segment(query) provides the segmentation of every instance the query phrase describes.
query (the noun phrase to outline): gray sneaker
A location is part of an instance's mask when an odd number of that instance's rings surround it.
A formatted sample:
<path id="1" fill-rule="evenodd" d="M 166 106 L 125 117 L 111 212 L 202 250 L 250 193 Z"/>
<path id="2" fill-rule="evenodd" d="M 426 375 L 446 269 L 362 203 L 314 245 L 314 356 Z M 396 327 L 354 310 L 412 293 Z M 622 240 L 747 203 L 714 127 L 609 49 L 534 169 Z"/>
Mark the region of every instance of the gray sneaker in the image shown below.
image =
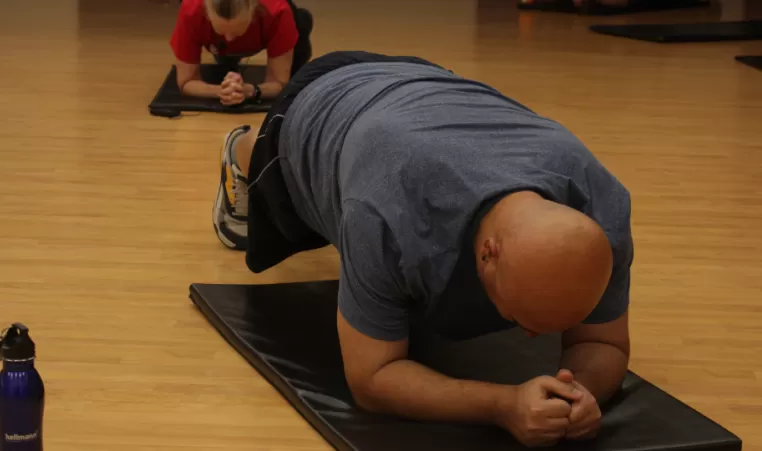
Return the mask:
<path id="1" fill-rule="evenodd" d="M 235 138 L 249 131 L 250 127 L 245 125 L 238 127 L 226 135 L 222 148 L 221 155 L 221 178 L 213 209 L 213 223 L 216 234 L 222 243 L 229 248 L 237 250 L 245 250 L 247 246 L 248 188 L 248 182 L 246 176 L 242 172 L 233 158 L 233 151 L 232 144 Z"/>

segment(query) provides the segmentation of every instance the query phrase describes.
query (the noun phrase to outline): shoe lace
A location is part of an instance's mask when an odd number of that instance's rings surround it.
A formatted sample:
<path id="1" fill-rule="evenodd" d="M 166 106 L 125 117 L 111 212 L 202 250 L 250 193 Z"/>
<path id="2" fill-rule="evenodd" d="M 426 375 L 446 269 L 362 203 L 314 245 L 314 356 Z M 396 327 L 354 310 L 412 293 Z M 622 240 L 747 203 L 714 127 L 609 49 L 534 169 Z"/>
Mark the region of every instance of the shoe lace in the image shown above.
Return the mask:
<path id="1" fill-rule="evenodd" d="M 234 183 L 233 189 L 234 199 L 233 208 L 236 216 L 248 216 L 248 187 L 246 182 L 237 178 Z"/>

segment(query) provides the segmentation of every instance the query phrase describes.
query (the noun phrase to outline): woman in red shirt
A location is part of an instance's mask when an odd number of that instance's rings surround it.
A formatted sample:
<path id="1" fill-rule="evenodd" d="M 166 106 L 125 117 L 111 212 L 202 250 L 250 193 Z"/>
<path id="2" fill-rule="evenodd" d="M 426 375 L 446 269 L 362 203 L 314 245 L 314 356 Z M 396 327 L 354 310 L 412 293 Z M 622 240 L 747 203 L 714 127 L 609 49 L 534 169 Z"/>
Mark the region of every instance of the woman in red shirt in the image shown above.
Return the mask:
<path id="1" fill-rule="evenodd" d="M 170 43 L 177 61 L 177 83 L 182 93 L 191 96 L 219 98 L 223 104 L 230 105 L 238 104 L 249 98 L 273 98 L 277 96 L 295 72 L 311 58 L 311 46 L 309 38 L 312 28 L 312 17 L 307 10 L 296 8 L 290 0 L 183 0 Z M 266 49 L 268 57 L 265 80 L 261 83 L 254 85 L 245 82 L 235 70 L 241 57 L 251 56 Z M 227 75 L 220 85 L 205 83 L 200 76 L 200 67 L 202 48 L 212 53 Z"/>

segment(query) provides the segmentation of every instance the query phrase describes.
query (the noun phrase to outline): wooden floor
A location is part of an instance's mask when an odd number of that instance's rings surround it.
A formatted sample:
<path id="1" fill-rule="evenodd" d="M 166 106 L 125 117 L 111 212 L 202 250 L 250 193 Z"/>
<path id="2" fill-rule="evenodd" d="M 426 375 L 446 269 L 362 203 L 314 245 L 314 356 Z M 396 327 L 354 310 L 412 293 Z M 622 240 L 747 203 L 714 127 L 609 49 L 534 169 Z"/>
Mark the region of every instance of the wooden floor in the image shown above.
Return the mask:
<path id="1" fill-rule="evenodd" d="M 0 112 L 0 322 L 22 321 L 29 325 L 38 344 L 39 366 L 47 384 L 45 448 L 53 451 L 250 450 L 326 450 L 327 444 L 218 336 L 186 298 L 190 282 L 248 283 L 336 278 L 338 264 L 332 249 L 304 254 L 261 276 L 247 271 L 242 254 L 223 249 L 212 232 L 211 207 L 218 181 L 218 149 L 225 132 L 242 122 L 258 125 L 262 116 L 195 115 L 176 120 L 151 117 L 146 108 L 172 62 L 167 44 L 177 6 L 156 0 L 3 0 L 0 4 Z M 314 53 L 351 49 L 422 56 L 486 83 L 571 128 L 633 192 L 636 253 L 632 290 L 633 370 L 743 437 L 746 451 L 762 448 L 762 73 L 734 62 L 737 54 L 762 54 L 762 42 L 661 45 L 606 37 L 586 31 L 593 19 L 541 13 L 518 14 L 509 0 L 416 0 L 300 0 L 315 14 Z M 739 12 L 712 10 L 600 19 L 596 22 L 720 20 Z"/>

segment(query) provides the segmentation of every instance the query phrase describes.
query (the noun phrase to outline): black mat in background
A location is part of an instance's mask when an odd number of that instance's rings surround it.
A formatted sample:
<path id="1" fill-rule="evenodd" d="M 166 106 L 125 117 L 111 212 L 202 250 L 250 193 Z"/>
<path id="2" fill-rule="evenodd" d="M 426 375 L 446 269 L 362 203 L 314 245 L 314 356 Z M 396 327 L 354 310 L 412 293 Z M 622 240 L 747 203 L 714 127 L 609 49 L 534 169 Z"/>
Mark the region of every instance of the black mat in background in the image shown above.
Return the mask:
<path id="1" fill-rule="evenodd" d="M 525 4 L 520 0 L 517 5 L 520 10 L 532 10 L 580 14 L 585 15 L 612 15 L 629 14 L 656 11 L 661 11 L 709 6 L 711 2 L 708 0 L 631 0 L 627 6 L 613 6 L 601 5 L 592 0 L 587 0 L 590 6 L 578 8 L 574 4 L 572 0 L 557 0 L 553 1 L 543 0 L 535 0 L 530 4 Z"/>
<path id="2" fill-rule="evenodd" d="M 173 65 L 156 95 L 149 105 L 149 111 L 154 115 L 168 117 L 176 116 L 185 111 L 196 112 L 211 112 L 233 114 L 268 112 L 273 101 L 267 100 L 258 103 L 250 100 L 238 105 L 228 106 L 222 105 L 219 99 L 213 98 L 201 98 L 183 95 L 180 91 L 176 79 L 176 67 Z M 202 81 L 213 84 L 220 84 L 227 73 L 226 69 L 215 64 L 202 64 L 200 68 Z M 264 80 L 266 68 L 258 65 L 239 65 L 238 70 L 247 83 L 260 83 Z"/>
<path id="3" fill-rule="evenodd" d="M 745 55 L 743 56 L 736 56 L 736 60 L 751 67 L 762 70 L 762 56 L 757 56 Z"/>
<path id="4" fill-rule="evenodd" d="M 379 451 L 515 451 L 525 449 L 507 433 L 495 427 L 420 422 L 365 413 L 354 406 L 350 392 L 345 382 L 336 326 L 336 301 L 338 285 L 336 281 L 266 285 L 220 285 L 194 284 L 190 286 L 190 297 L 207 319 L 234 348 L 281 393 L 326 440 L 338 450 Z M 603 410 L 602 428 L 597 439 L 583 442 L 569 442 L 545 449 L 552 450 L 621 451 L 741 451 L 741 440 L 719 425 L 633 373 L 628 373 L 622 389 Z M 520 383 L 539 374 L 554 374 L 560 350 L 559 336 L 543 336 L 530 339 L 513 331 L 488 336 L 466 342 L 448 343 L 431 336 L 418 335 L 411 340 L 411 352 L 414 359 L 452 376 L 502 383 Z"/>
<path id="5" fill-rule="evenodd" d="M 750 40 L 762 39 L 762 20 L 750 21 L 717 22 L 684 24 L 644 24 L 622 25 L 594 25 L 589 28 L 594 32 L 625 38 L 662 43 L 699 42 Z"/>

